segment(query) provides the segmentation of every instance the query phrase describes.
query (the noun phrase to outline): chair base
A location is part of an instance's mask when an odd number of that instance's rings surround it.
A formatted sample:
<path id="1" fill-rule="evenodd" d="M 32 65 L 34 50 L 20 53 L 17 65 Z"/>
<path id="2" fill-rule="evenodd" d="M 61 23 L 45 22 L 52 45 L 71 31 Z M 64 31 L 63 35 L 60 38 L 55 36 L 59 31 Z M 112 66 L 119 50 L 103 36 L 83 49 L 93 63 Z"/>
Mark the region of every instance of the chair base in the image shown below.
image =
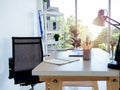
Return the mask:
<path id="1" fill-rule="evenodd" d="M 34 85 L 32 83 L 31 87 L 32 88 L 28 90 L 34 90 Z"/>
<path id="2" fill-rule="evenodd" d="M 31 84 L 31 85 L 31 88 L 28 90 L 34 90 L 34 88 L 35 84 Z M 20 86 L 26 86 L 30 85 L 30 84 L 20 84 Z"/>

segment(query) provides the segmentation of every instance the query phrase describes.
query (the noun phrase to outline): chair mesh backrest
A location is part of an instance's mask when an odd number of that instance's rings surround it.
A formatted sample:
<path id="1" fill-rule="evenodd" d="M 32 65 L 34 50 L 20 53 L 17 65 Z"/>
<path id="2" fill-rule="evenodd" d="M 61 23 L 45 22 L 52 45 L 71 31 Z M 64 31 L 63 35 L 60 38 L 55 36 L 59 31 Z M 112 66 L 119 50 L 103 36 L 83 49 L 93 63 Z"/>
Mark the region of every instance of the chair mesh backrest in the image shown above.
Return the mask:
<path id="1" fill-rule="evenodd" d="M 14 70 L 17 71 L 21 71 L 30 70 L 37 66 L 39 63 L 43 61 L 43 56 L 42 45 L 41 38 L 39 37 L 13 37 L 12 39 L 13 43 L 12 41 L 13 45 L 13 54 L 14 66 Z"/>

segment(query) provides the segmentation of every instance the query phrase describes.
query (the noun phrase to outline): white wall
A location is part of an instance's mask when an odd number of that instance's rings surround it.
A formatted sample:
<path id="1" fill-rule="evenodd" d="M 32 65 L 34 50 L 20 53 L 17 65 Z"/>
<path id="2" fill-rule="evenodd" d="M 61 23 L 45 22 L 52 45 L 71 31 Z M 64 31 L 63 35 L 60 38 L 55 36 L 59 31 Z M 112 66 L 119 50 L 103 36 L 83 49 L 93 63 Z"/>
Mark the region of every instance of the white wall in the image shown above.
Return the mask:
<path id="1" fill-rule="evenodd" d="M 33 20 L 36 18 L 35 13 L 37 9 L 37 0 L 0 0 L 0 75 L 6 71 L 8 70 L 8 59 L 11 55 L 12 57 L 12 48 L 11 37 L 14 36 L 35 36 L 34 32 L 35 30 L 33 29 L 37 29 L 35 23 L 37 21 Z"/>

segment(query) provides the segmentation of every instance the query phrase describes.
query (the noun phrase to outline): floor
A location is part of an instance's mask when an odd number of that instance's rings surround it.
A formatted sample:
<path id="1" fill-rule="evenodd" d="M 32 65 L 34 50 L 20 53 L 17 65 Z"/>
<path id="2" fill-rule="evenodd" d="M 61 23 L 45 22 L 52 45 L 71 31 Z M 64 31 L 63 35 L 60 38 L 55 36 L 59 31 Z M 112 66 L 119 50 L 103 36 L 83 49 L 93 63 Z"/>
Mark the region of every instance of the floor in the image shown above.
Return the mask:
<path id="1" fill-rule="evenodd" d="M 29 86 L 26 86 L 14 85 L 14 80 L 12 79 L 8 79 L 8 73 L 7 73 L 3 75 L 0 75 L 0 90 L 28 90 L 32 87 Z M 67 87 L 63 87 L 63 90 L 92 90 L 92 88 L 90 87 L 69 87 L 65 86 Z M 45 83 L 43 83 L 35 85 L 34 90 L 45 90 Z M 98 82 L 99 84 L 99 90 L 106 90 L 105 85 L 106 85 L 105 81 L 100 81 Z"/>

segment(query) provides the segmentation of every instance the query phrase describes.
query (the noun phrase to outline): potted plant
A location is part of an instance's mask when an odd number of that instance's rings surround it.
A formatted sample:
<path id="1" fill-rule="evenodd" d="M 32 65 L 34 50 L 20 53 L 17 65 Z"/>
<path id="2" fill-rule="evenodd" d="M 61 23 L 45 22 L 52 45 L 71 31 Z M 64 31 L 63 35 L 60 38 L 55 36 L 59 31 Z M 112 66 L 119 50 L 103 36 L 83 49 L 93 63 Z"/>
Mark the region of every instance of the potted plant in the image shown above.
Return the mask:
<path id="1" fill-rule="evenodd" d="M 54 34 L 54 36 L 53 36 L 56 42 L 57 40 L 58 42 L 60 35 L 58 34 Z"/>
<path id="2" fill-rule="evenodd" d="M 45 2 L 47 2 L 47 0 L 42 0 Z"/>
<path id="3" fill-rule="evenodd" d="M 71 39 L 71 43 L 74 48 L 80 47 L 81 45 L 81 39 L 79 37 L 79 33 L 76 27 L 75 26 L 71 26 L 70 29 Z"/>

